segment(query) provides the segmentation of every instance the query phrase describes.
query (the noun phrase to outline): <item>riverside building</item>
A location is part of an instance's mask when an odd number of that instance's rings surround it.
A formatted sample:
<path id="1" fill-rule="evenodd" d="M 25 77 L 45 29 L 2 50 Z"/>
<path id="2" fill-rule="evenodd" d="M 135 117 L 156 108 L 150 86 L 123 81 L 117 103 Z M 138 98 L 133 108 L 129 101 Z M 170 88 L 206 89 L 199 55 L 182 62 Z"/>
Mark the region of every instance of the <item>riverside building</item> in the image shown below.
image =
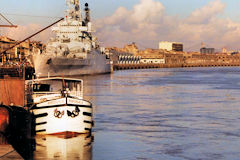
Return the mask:
<path id="1" fill-rule="evenodd" d="M 204 47 L 200 49 L 200 53 L 203 54 L 214 54 L 215 53 L 215 49 L 213 48 L 206 48 Z"/>
<path id="2" fill-rule="evenodd" d="M 5 52 L 1 57 L 0 55 L 0 62 L 1 64 L 11 62 L 17 62 L 24 61 L 26 60 L 30 62 L 31 57 L 30 59 L 32 53 L 38 53 L 40 54 L 44 48 L 44 45 L 40 42 L 32 41 L 34 42 L 26 41 L 22 43 Z M 0 53 L 4 52 L 7 49 L 15 45 L 15 44 L 19 42 L 15 40 L 8 37 L 2 36 L 0 36 Z"/>
<path id="3" fill-rule="evenodd" d="M 162 41 L 160 42 L 159 43 L 159 49 L 167 50 L 168 51 L 172 51 L 183 52 L 183 43 L 175 42 Z"/>

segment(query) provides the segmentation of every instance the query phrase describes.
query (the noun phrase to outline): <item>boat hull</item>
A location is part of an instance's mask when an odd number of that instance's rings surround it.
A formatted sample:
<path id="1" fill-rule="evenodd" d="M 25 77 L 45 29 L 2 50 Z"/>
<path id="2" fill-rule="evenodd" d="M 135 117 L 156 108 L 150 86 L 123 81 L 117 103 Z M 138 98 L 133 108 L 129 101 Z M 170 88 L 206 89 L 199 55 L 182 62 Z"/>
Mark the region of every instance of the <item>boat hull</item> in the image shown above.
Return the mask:
<path id="1" fill-rule="evenodd" d="M 59 99 L 45 102 L 37 104 L 37 106 L 31 110 L 33 111 L 36 121 L 36 134 L 47 134 L 49 135 L 69 133 L 76 134 L 80 134 L 87 133 L 91 132 L 92 124 L 93 124 L 92 115 L 92 107 L 91 103 L 84 100 L 76 99 L 66 97 Z"/>
<path id="2" fill-rule="evenodd" d="M 87 58 L 85 59 L 70 58 L 64 57 L 55 57 L 45 54 L 37 54 L 33 56 L 33 60 L 35 69 L 35 72 L 38 77 L 55 77 L 64 75 L 65 76 L 69 76 L 88 75 L 103 74 L 112 72 L 112 66 L 109 59 L 106 59 L 106 55 L 100 53 L 94 52 L 90 54 L 89 54 Z"/>

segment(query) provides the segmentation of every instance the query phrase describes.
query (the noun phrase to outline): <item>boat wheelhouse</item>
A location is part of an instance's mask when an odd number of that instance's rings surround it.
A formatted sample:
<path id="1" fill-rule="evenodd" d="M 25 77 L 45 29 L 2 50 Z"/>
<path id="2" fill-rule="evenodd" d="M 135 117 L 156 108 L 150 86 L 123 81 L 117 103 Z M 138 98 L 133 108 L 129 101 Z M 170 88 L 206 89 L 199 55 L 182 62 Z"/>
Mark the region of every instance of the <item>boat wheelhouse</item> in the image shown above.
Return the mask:
<path id="1" fill-rule="evenodd" d="M 26 85 L 27 93 L 27 99 L 28 103 L 33 105 L 30 109 L 34 114 L 36 121 L 36 134 L 63 134 L 76 133 L 78 134 L 91 132 L 93 122 L 92 115 L 92 104 L 89 102 L 83 99 L 83 80 L 79 79 L 56 77 L 54 78 L 35 79 L 33 80 L 27 81 L 27 87 Z"/>

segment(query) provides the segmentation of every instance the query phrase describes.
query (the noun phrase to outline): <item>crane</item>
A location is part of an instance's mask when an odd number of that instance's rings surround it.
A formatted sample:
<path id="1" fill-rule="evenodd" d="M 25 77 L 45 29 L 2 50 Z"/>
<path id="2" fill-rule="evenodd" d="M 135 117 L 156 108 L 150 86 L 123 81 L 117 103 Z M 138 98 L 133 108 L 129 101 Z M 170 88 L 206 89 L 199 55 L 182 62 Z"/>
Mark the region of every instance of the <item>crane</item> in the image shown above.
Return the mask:
<path id="1" fill-rule="evenodd" d="M 0 56 L 3 55 L 9 50 L 20 44 L 33 37 L 47 29 L 52 26 L 63 20 L 65 18 L 62 18 L 57 21 L 46 27 L 35 33 L 21 41 L 6 49 L 0 53 Z"/>
<path id="2" fill-rule="evenodd" d="M 13 25 L 7 18 L 0 13 L 0 17 L 1 17 L 9 23 L 9 25 L 0 25 L 0 27 L 12 27 L 17 28 L 17 25 Z"/>

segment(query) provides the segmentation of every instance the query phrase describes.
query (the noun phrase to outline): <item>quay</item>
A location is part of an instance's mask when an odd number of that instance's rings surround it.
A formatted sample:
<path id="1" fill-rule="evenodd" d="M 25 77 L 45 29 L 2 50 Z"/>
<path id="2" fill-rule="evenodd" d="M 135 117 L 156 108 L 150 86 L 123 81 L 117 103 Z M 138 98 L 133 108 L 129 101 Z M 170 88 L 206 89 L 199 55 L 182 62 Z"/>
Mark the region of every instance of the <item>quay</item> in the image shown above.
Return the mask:
<path id="1" fill-rule="evenodd" d="M 170 65 L 166 64 L 142 64 L 138 63 L 140 64 L 114 64 L 113 69 L 116 70 L 122 70 L 137 69 L 143 69 L 158 68 L 177 68 L 182 67 L 182 65 L 174 64 Z"/>
<path id="2" fill-rule="evenodd" d="M 32 155 L 32 154 L 35 149 L 35 140 L 33 139 L 34 131 L 33 133 L 34 128 L 33 117 L 29 112 L 22 107 L 9 105 L 10 106 L 0 105 L 0 159 L 8 159 L 7 157 L 9 157 L 9 159 L 12 159 L 23 157 L 23 159 L 29 159 Z"/>
<path id="3" fill-rule="evenodd" d="M 189 64 L 150 64 L 152 63 L 147 64 L 143 64 L 139 63 L 140 64 L 115 64 L 114 63 L 113 68 L 116 72 L 116 70 L 123 70 L 138 69 L 142 69 L 159 68 L 180 68 L 197 67 L 225 67 L 240 66 L 240 63 L 233 63 L 229 64 L 225 63 L 209 63 Z"/>
<path id="4" fill-rule="evenodd" d="M 123 48 L 108 48 L 107 50 L 113 62 L 113 69 L 115 70 L 136 69 L 159 68 L 172 68 L 195 67 L 223 67 L 240 66 L 240 52 L 238 53 L 232 52 L 234 53 L 207 53 L 193 52 L 173 51 L 169 51 L 161 49 L 151 49 L 139 50 L 135 43 L 127 45 Z"/>
<path id="5" fill-rule="evenodd" d="M 11 145 L 0 145 L 0 159 L 5 160 L 23 160 L 23 159 Z"/>

